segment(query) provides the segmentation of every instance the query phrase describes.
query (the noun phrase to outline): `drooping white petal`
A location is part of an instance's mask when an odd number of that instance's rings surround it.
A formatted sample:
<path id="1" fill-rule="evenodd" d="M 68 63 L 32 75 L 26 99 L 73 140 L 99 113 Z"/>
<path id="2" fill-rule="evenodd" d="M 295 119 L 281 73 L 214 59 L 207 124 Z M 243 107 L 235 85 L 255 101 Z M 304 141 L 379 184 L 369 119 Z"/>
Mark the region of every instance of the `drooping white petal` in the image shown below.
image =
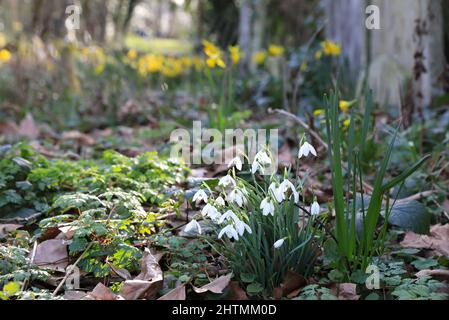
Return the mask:
<path id="1" fill-rule="evenodd" d="M 262 200 L 260 207 L 261 210 L 262 208 L 262 214 L 265 216 L 271 215 L 274 216 L 274 205 L 271 199 L 270 198 L 266 198 Z"/>
<path id="2" fill-rule="evenodd" d="M 220 196 L 215 200 L 215 203 L 220 206 L 225 206 L 225 202 L 223 198 Z"/>
<path id="3" fill-rule="evenodd" d="M 276 183 L 272 183 L 269 187 L 269 189 L 272 193 L 278 203 L 280 203 L 285 200 L 285 192 L 281 192 L 283 191 L 274 184 Z"/>
<path id="4" fill-rule="evenodd" d="M 283 243 L 284 245 L 285 240 L 284 239 L 280 239 L 276 241 L 273 246 L 276 250 L 277 249 L 281 247 L 282 247 Z"/>
<path id="5" fill-rule="evenodd" d="M 205 201 L 203 202 L 207 203 L 208 197 L 205 191 L 201 189 L 197 191 L 193 197 L 193 202 L 201 201 Z"/>
<path id="6" fill-rule="evenodd" d="M 225 188 L 230 185 L 235 186 L 236 184 L 235 180 L 229 175 L 226 176 L 221 178 L 219 181 L 218 185 L 221 186 L 225 187 Z"/>
<path id="7" fill-rule="evenodd" d="M 228 210 L 227 212 L 222 215 L 218 221 L 219 224 L 224 223 L 222 222 L 227 221 L 231 219 L 234 221 L 234 222 L 239 220 L 239 219 L 234 213 L 232 210 Z"/>
<path id="8" fill-rule="evenodd" d="M 263 169 L 262 167 L 257 160 L 254 160 L 252 164 L 251 170 L 252 174 L 255 174 L 258 170 L 262 170 Z"/>
<path id="9" fill-rule="evenodd" d="M 240 156 L 239 156 L 235 157 L 235 158 L 230 161 L 232 162 L 230 162 L 228 167 L 230 168 L 235 166 L 237 169 L 237 170 L 241 171 L 243 166 L 243 164 L 242 160 Z"/>
<path id="10" fill-rule="evenodd" d="M 256 160 L 262 165 L 267 165 L 271 164 L 271 158 L 270 158 L 265 150 L 261 150 L 256 154 L 255 159 Z"/>
<path id="11" fill-rule="evenodd" d="M 237 232 L 232 225 L 227 225 L 221 230 L 218 236 L 218 237 L 220 240 L 225 233 L 230 239 L 234 238 L 236 240 L 240 239 Z"/>
<path id="12" fill-rule="evenodd" d="M 233 189 L 235 190 L 232 190 L 228 197 L 230 202 L 232 203 L 236 203 L 239 207 L 242 207 L 246 202 L 247 201 L 245 195 L 242 191 L 238 189 Z"/>
<path id="13" fill-rule="evenodd" d="M 298 156 L 298 158 L 306 157 L 310 154 L 314 155 L 316 158 L 317 154 L 317 153 L 315 149 L 312 145 L 307 142 L 305 142 L 300 148 Z"/>
<path id="14" fill-rule="evenodd" d="M 244 222 L 240 220 L 237 221 L 235 221 L 235 228 L 237 232 L 240 236 L 244 236 L 243 235 L 245 231 L 245 230 L 249 233 L 251 234 L 252 232 L 251 228 Z"/>
<path id="15" fill-rule="evenodd" d="M 184 231 L 184 232 L 189 233 L 195 231 L 197 231 L 199 235 L 200 233 L 201 235 L 202 231 L 200 224 L 195 220 L 192 220 L 185 226 Z"/>
<path id="16" fill-rule="evenodd" d="M 315 201 L 314 201 L 311 207 L 310 211 L 312 215 L 319 215 L 320 213 L 320 205 Z"/>

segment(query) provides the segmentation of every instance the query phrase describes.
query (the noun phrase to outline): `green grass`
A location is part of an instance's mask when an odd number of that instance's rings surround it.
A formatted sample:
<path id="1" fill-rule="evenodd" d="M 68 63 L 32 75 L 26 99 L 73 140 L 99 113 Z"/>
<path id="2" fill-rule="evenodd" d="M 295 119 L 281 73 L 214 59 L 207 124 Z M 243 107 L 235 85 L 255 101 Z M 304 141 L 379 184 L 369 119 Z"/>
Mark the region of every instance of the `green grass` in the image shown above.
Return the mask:
<path id="1" fill-rule="evenodd" d="M 193 47 L 192 43 L 186 40 L 163 38 L 146 38 L 136 35 L 132 34 L 128 34 L 125 39 L 125 46 L 130 49 L 135 49 L 141 52 L 147 53 L 160 54 L 191 54 Z"/>

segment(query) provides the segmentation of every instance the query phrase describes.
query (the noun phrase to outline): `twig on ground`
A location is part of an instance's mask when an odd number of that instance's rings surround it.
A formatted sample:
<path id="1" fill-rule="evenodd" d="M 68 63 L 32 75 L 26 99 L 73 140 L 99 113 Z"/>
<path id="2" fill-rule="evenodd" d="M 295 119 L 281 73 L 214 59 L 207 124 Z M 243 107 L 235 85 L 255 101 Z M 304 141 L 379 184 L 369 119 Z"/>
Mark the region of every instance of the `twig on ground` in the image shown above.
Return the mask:
<path id="1" fill-rule="evenodd" d="M 54 291 L 53 290 L 52 297 L 53 297 L 57 296 L 56 295 L 62 287 L 71 273 L 66 271 L 66 274 Z M 78 263 L 79 263 L 86 253 L 91 248 L 94 243 L 95 242 L 90 242 L 89 244 L 83 252 L 78 258 L 72 266 L 72 268 L 76 267 Z"/>

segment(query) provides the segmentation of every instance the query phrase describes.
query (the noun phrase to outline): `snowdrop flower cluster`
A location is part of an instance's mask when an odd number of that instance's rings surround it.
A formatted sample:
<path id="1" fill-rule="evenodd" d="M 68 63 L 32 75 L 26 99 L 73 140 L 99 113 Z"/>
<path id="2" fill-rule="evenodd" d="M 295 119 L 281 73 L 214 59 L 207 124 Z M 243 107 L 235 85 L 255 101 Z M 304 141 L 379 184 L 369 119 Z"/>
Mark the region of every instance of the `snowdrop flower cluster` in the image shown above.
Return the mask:
<path id="1" fill-rule="evenodd" d="M 215 200 L 214 205 L 207 203 L 206 204 L 201 211 L 202 218 L 209 218 L 214 223 L 218 225 L 224 225 L 224 226 L 219 233 L 218 238 L 221 239 L 225 235 L 231 239 L 238 240 L 245 232 L 252 233 L 251 228 L 235 214 L 232 210 L 228 210 L 222 215 L 217 208 L 217 206 L 221 207 L 225 207 L 226 204 L 224 199 L 220 196 Z M 237 204 L 240 208 L 241 207 L 248 202 L 246 198 L 247 194 L 246 190 L 234 188 L 230 193 L 228 197 L 228 202 Z M 188 233 L 195 231 L 201 234 L 201 227 L 196 220 L 191 220 L 185 227 L 184 231 Z M 207 201 L 207 196 L 205 190 L 199 190 L 193 197 L 194 201 L 200 200 Z M 235 180 L 230 176 L 226 176 L 220 180 L 222 180 L 221 186 L 236 185 Z"/>

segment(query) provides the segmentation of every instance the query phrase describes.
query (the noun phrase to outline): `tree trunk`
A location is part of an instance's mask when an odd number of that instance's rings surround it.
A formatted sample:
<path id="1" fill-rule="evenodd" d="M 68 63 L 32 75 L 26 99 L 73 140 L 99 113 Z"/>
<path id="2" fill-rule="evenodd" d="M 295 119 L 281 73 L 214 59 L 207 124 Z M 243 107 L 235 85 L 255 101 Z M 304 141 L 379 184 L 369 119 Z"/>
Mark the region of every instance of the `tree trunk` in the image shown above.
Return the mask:
<path id="1" fill-rule="evenodd" d="M 244 57 L 242 57 L 242 66 L 244 70 L 248 70 L 251 60 L 251 45 L 250 47 L 251 39 L 251 23 L 252 9 L 249 0 L 243 0 L 240 7 L 239 28 L 239 38 L 238 42 L 241 49 L 244 53 Z"/>
<path id="2" fill-rule="evenodd" d="M 329 23 L 327 29 L 327 34 L 329 38 L 340 43 L 343 48 L 343 55 L 349 58 L 354 70 L 360 70 L 367 62 L 367 57 L 373 57 L 369 67 L 369 84 L 373 89 L 378 103 L 389 105 L 401 105 L 401 89 L 405 88 L 406 83 L 412 82 L 413 101 L 418 108 L 428 106 L 431 102 L 432 98 L 440 94 L 441 90 L 438 79 L 444 68 L 445 63 L 444 52 L 442 6 L 441 0 L 371 0 L 369 4 L 377 5 L 380 10 L 380 30 L 368 30 L 365 26 L 365 2 L 358 0 L 328 0 L 326 10 Z"/>

